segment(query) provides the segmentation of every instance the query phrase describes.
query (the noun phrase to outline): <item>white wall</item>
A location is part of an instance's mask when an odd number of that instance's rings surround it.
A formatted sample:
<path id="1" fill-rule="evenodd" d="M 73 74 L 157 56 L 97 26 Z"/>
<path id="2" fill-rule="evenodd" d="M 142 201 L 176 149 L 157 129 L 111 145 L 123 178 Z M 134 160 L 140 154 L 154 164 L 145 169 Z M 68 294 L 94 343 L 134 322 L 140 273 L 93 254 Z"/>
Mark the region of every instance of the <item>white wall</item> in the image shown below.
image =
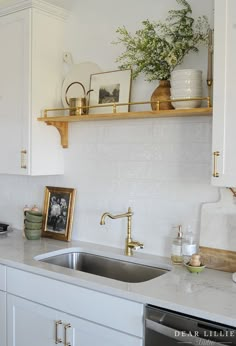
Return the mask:
<path id="1" fill-rule="evenodd" d="M 45 185 L 75 187 L 77 191 L 73 230 L 73 239 L 77 239 L 123 247 L 126 230 L 126 220 L 108 220 L 105 226 L 99 226 L 101 214 L 106 211 L 113 213 L 125 212 L 130 205 L 134 211 L 133 224 L 133 238 L 145 243 L 145 252 L 169 256 L 171 238 L 174 234 L 172 227 L 178 224 L 191 224 L 195 232 L 199 232 L 200 216 L 200 207 L 203 202 L 218 200 L 218 189 L 210 186 L 211 166 L 211 118 L 193 117 L 194 118 L 146 119 L 140 120 L 89 122 L 70 124 L 69 137 L 69 148 L 65 150 L 66 171 L 64 176 L 42 177 L 0 176 L 1 199 L 0 204 L 0 221 L 9 222 L 19 229 L 22 225 L 22 210 L 25 204 L 34 204 L 43 205 L 44 189 Z M 68 24 L 65 51 L 71 52 L 75 63 L 90 61 L 97 63 L 104 71 L 118 69 L 115 60 L 121 48 L 110 44 L 116 37 L 115 31 L 118 26 L 125 25 L 132 30 L 136 30 L 141 21 L 147 18 L 156 19 L 166 16 L 168 10 L 177 5 L 175 0 L 166 0 L 164 4 L 162 0 L 129 1 L 87 0 L 63 2 L 74 11 Z M 133 85 L 132 99 L 147 100 L 157 83 L 147 84 L 141 76 Z M 200 54 L 186 59 L 184 67 L 197 68 L 204 70 L 204 79 L 206 74 L 207 52 L 204 48 Z M 213 0 L 190 1 L 195 15 L 207 14 L 212 21 Z"/>

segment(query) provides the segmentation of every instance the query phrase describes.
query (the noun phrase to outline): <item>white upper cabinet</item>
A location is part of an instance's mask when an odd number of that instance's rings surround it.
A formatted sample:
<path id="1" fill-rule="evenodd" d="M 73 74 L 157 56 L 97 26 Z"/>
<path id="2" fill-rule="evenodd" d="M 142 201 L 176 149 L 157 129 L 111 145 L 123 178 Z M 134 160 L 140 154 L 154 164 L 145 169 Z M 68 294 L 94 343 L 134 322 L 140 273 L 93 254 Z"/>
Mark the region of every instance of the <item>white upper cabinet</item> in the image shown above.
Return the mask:
<path id="1" fill-rule="evenodd" d="M 236 114 L 235 110 L 236 104 L 236 20 L 236 0 L 230 0 L 225 1 L 219 0 L 215 0 L 215 13 L 214 36 L 214 88 L 213 111 L 213 148 L 212 181 L 213 185 L 231 187 L 236 186 L 236 155 L 235 151 L 236 145 L 236 137 L 235 133 L 236 127 Z"/>
<path id="2" fill-rule="evenodd" d="M 44 125 L 37 120 L 44 108 L 61 106 L 60 100 L 62 80 L 64 33 L 65 11 L 55 6 L 36 0 L 27 0 L 12 6 L 0 7 L 0 44 L 1 48 L 0 65 L 0 119 L 1 123 L 0 130 L 0 173 L 5 174 L 37 175 L 62 174 L 64 170 L 63 153 L 57 131 L 54 127 Z"/>

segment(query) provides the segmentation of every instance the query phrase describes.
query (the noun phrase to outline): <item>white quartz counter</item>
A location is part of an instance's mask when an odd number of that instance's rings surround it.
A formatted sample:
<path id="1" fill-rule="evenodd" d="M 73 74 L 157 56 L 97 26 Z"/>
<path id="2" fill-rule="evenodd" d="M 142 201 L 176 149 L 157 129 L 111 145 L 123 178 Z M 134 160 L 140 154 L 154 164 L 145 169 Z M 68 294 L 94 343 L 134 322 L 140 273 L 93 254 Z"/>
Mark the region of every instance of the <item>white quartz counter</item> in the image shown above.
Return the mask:
<path id="1" fill-rule="evenodd" d="M 141 283 L 126 283 L 45 263 L 35 260 L 34 257 L 46 253 L 71 248 L 106 255 L 110 257 L 119 258 L 123 257 L 123 250 L 94 244 L 75 241 L 69 243 L 43 238 L 35 241 L 24 239 L 20 231 L 15 230 L 5 235 L 0 235 L 0 263 L 9 266 L 45 276 L 73 284 L 146 304 L 152 304 L 161 307 L 225 324 L 236 327 L 236 283 L 233 282 L 231 273 L 223 272 L 209 269 L 205 269 L 202 273 L 196 274 L 189 273 L 184 266 L 171 266 L 169 259 L 159 257 L 145 254 L 141 250 L 135 253 L 131 260 L 135 262 L 143 262 L 146 264 L 159 266 L 171 269 L 169 272 L 157 278 Z"/>

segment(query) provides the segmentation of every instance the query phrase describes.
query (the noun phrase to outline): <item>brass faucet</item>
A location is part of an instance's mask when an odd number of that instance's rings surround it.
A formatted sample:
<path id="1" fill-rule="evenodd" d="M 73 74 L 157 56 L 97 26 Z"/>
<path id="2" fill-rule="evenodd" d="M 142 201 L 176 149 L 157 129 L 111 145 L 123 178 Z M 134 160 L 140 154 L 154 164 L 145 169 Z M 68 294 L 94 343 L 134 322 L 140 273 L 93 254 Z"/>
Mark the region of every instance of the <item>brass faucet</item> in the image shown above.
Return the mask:
<path id="1" fill-rule="evenodd" d="M 107 212 L 104 213 L 101 217 L 100 224 L 103 225 L 105 224 L 105 219 L 106 217 L 110 217 L 111 219 L 115 219 L 120 218 L 127 217 L 127 236 L 125 242 L 125 254 L 128 256 L 132 256 L 133 254 L 133 250 L 140 249 L 138 248 L 142 249 L 144 247 L 143 243 L 141 243 L 137 241 L 133 241 L 131 237 L 131 220 L 133 213 L 131 210 L 130 206 L 127 213 L 117 215 L 113 215 Z"/>

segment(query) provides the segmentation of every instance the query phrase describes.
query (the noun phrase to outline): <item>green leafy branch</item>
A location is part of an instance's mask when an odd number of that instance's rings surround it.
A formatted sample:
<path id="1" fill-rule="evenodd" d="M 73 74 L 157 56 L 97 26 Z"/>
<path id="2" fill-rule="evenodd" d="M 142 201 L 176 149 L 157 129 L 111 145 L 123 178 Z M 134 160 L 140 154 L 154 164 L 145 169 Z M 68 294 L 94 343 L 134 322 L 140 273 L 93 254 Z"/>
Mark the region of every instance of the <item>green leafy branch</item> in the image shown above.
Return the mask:
<path id="1" fill-rule="evenodd" d="M 198 52 L 198 47 L 202 44 L 208 43 L 208 34 L 209 26 L 207 16 L 198 17 L 197 20 L 191 17 L 192 11 L 190 6 L 186 0 L 176 0 L 178 4 L 183 6 L 183 9 L 177 10 L 170 10 L 166 19 L 166 23 L 159 22 L 152 22 L 147 19 L 142 22 L 143 27 L 136 31 L 134 35 L 128 32 L 125 26 L 119 27 L 116 31 L 118 35 L 118 40 L 113 44 L 122 44 L 126 50 L 118 57 L 116 61 L 121 69 L 133 68 L 133 78 L 135 78 L 143 71 L 148 81 L 156 80 L 169 79 L 171 73 L 177 65 L 181 64 L 185 56 L 190 52 Z"/>

